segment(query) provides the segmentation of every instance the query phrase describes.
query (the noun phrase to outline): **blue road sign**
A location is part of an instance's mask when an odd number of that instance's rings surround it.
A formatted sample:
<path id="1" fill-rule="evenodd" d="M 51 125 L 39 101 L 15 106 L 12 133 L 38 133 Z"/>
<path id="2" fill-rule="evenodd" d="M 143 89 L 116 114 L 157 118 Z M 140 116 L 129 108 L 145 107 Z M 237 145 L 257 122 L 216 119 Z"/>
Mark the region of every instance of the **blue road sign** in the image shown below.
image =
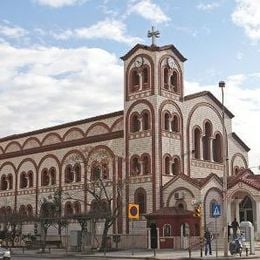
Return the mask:
<path id="1" fill-rule="evenodd" d="M 219 204 L 213 204 L 212 207 L 212 216 L 216 218 L 217 216 L 218 218 L 221 214 L 221 208 Z"/>

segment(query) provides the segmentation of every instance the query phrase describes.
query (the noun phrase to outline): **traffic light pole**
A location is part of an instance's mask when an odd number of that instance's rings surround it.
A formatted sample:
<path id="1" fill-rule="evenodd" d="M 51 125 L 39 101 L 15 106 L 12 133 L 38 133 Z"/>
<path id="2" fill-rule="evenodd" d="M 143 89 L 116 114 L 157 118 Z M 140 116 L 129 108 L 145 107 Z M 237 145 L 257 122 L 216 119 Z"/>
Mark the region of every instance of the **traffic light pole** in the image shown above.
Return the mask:
<path id="1" fill-rule="evenodd" d="M 132 255 L 134 255 L 134 237 L 133 233 L 134 227 L 133 222 L 134 224 L 134 219 L 131 219 L 132 224 L 131 222 L 132 228 Z"/>
<path id="2" fill-rule="evenodd" d="M 203 255 L 203 246 L 204 238 L 202 220 L 203 219 L 202 216 L 203 216 L 202 203 L 200 203 L 200 256 L 202 259 Z"/>

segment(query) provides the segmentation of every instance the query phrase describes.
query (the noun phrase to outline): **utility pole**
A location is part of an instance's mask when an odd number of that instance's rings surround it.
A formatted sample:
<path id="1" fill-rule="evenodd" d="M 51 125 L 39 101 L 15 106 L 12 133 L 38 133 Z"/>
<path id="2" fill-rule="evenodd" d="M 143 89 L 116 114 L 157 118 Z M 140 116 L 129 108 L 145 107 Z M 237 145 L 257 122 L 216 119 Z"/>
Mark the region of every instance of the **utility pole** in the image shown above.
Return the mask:
<path id="1" fill-rule="evenodd" d="M 224 257 L 228 256 L 228 234 L 227 230 L 228 226 L 227 217 L 227 209 L 228 205 L 227 196 L 227 159 L 228 161 L 227 154 L 227 142 L 225 124 L 225 120 L 224 101 L 224 94 L 225 82 L 220 80 L 219 85 L 220 89 L 221 87 L 222 101 L 222 130 L 223 136 L 222 140 L 223 140 L 222 148 L 223 168 L 223 217 L 223 232 L 224 252 Z"/>

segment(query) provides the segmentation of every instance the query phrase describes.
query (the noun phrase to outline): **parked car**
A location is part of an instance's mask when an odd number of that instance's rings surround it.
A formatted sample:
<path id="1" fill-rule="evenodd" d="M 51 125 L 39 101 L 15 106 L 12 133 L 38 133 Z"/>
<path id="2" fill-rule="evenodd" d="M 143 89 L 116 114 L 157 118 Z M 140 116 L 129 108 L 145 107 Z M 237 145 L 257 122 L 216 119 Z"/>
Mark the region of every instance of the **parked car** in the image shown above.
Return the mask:
<path id="1" fill-rule="evenodd" d="M 6 260 L 10 260 L 11 258 L 11 254 L 10 250 L 3 247 L 0 247 L 0 259 Z"/>

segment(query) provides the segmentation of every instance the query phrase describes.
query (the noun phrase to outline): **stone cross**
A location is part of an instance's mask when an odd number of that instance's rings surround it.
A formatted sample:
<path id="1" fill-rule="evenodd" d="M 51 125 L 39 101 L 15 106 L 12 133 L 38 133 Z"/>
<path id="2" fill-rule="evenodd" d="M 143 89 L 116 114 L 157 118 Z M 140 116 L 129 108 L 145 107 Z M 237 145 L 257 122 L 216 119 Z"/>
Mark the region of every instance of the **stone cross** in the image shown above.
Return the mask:
<path id="1" fill-rule="evenodd" d="M 152 30 L 150 31 L 149 29 L 147 37 L 150 38 L 152 38 L 152 46 L 155 46 L 155 38 L 159 38 L 160 33 L 157 29 L 157 31 L 154 31 L 154 26 L 152 26 Z"/>

